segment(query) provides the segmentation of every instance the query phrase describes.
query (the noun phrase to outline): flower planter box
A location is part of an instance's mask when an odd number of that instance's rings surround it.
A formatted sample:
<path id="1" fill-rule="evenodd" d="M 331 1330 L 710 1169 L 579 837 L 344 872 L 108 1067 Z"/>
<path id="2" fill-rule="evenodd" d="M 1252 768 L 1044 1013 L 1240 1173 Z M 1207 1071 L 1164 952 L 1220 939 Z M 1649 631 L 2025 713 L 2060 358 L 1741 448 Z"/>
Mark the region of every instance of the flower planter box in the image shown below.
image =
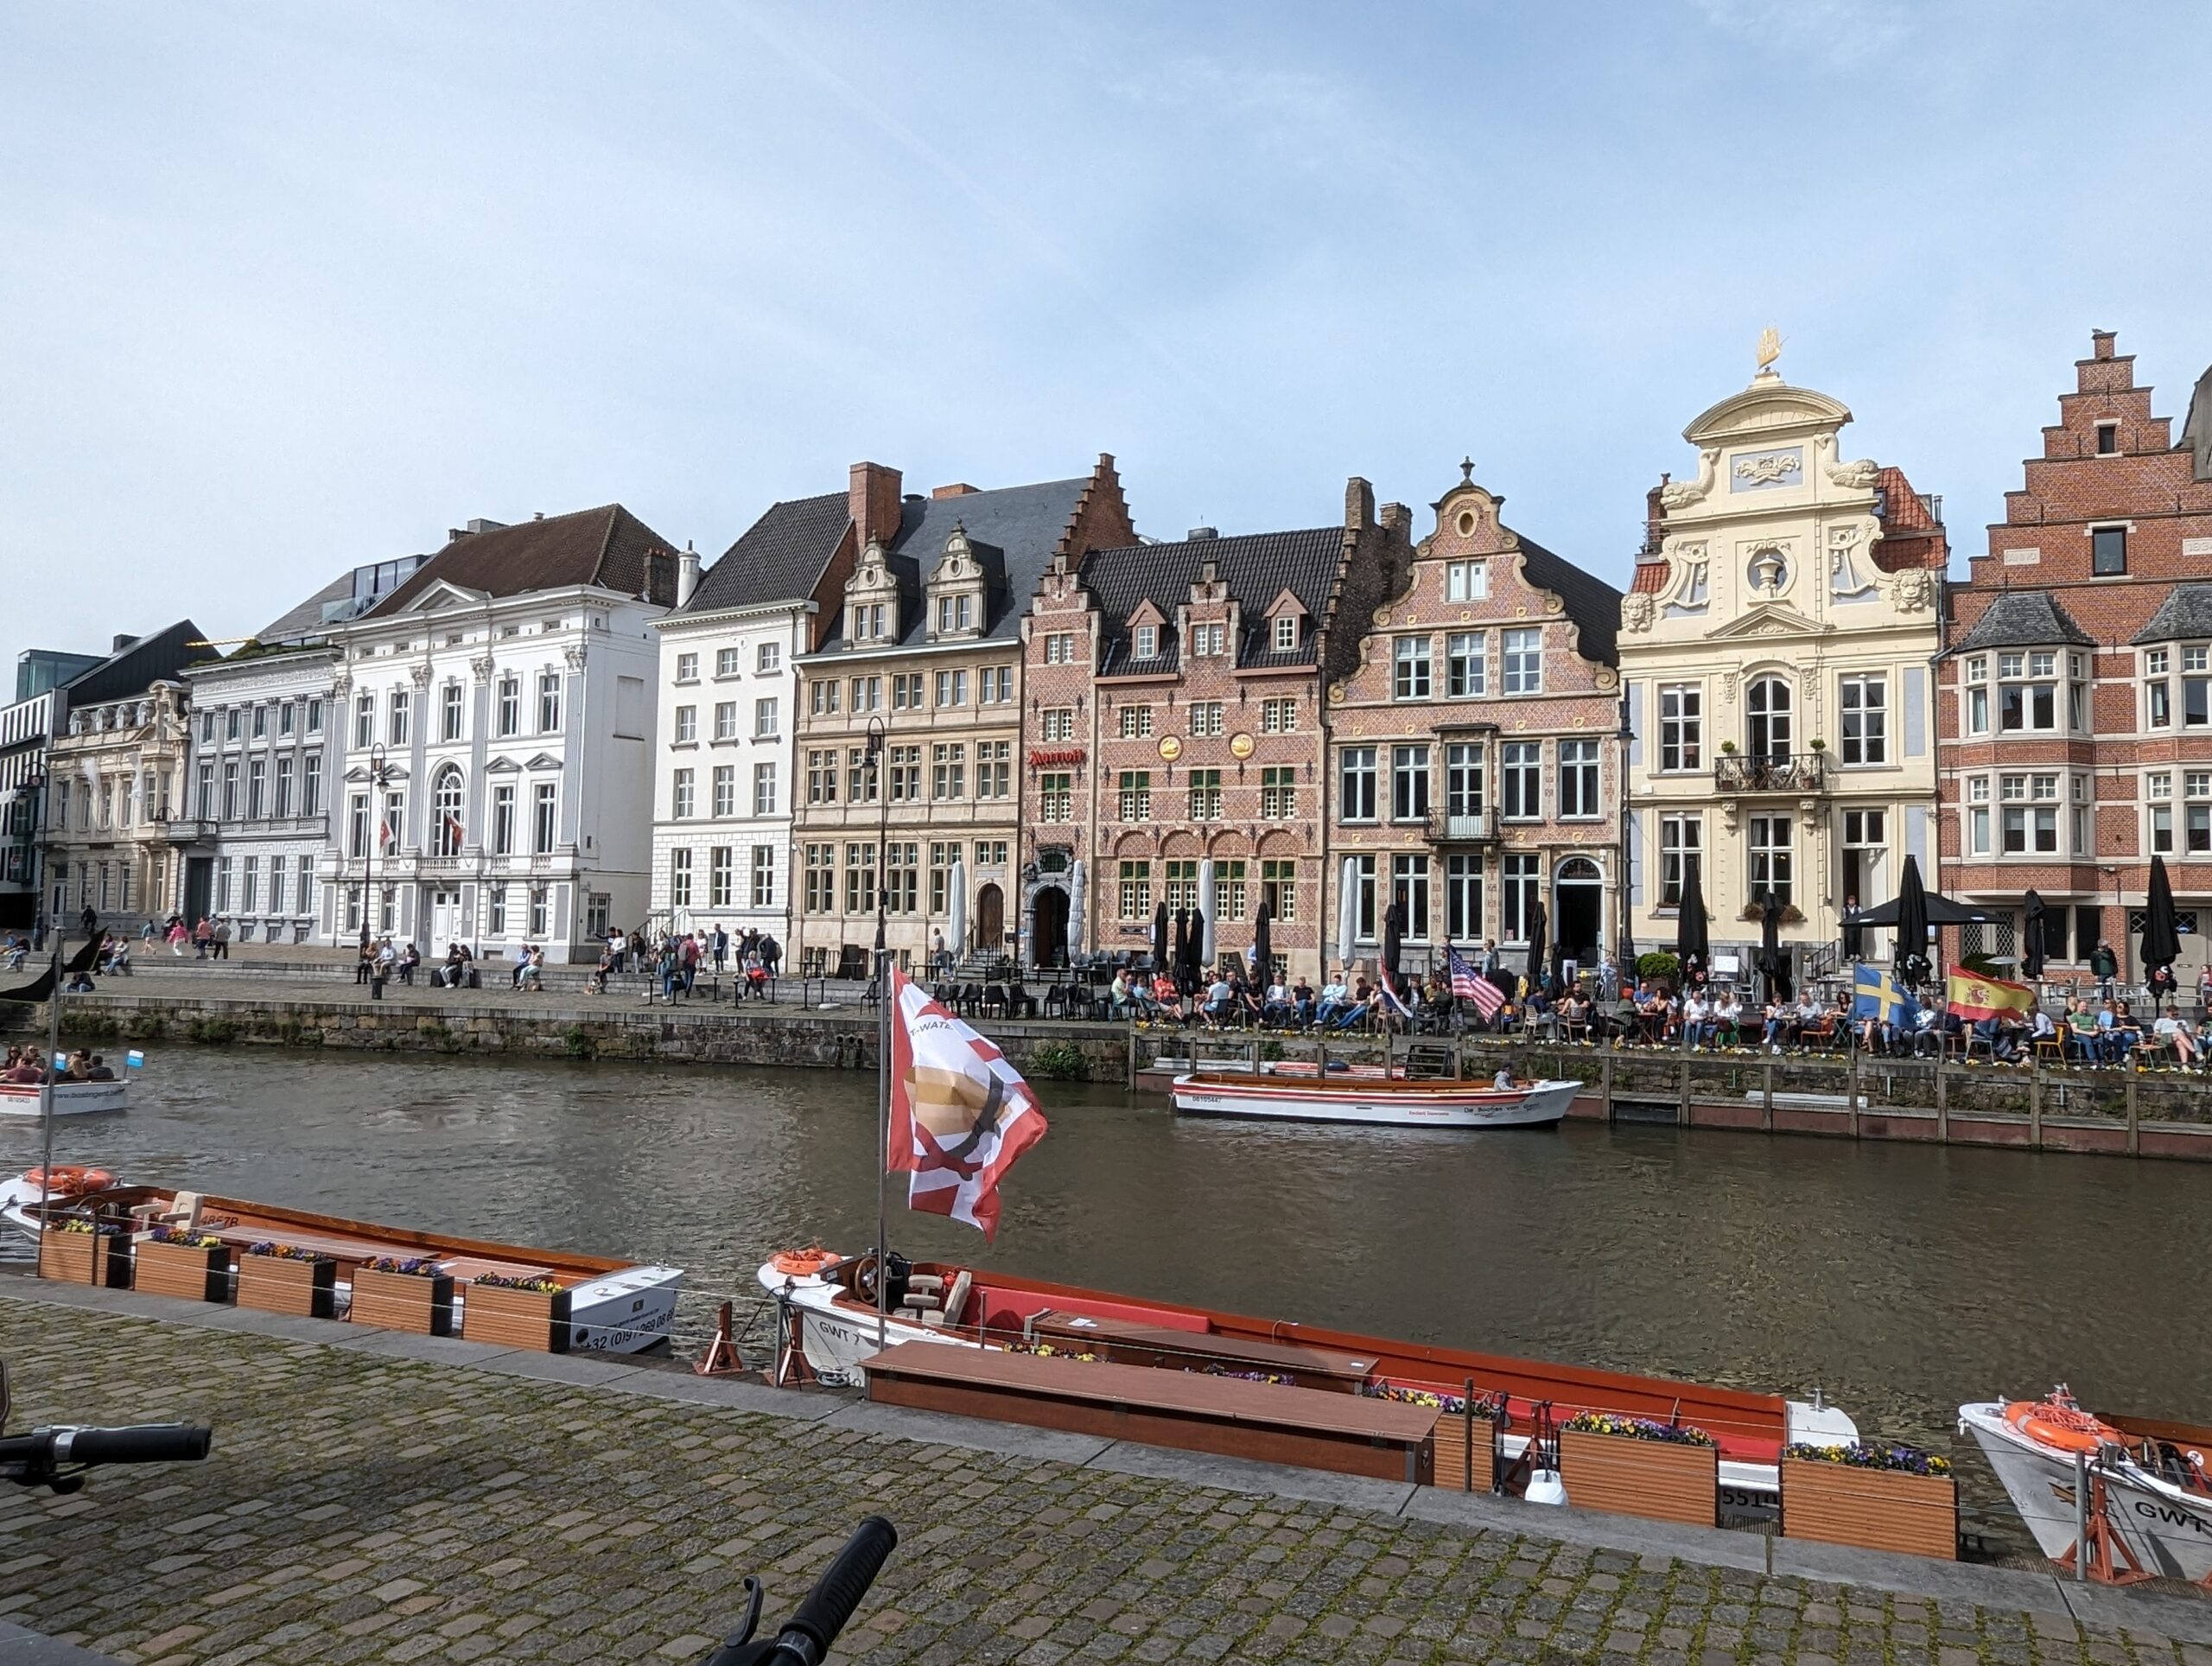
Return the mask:
<path id="1" fill-rule="evenodd" d="M 326 1319 L 334 1318 L 336 1262 L 327 1259 L 312 1260 L 246 1253 L 238 1262 L 237 1300 L 239 1307 L 296 1316 Z"/>
<path id="2" fill-rule="evenodd" d="M 1481 1417 L 1471 1421 L 1472 1439 L 1469 1440 L 1470 1421 L 1462 1414 L 1446 1410 L 1440 1415 L 1434 1431 L 1434 1486 L 1445 1490 L 1486 1492 L 1491 1490 L 1497 1477 L 1497 1425 Z"/>
<path id="3" fill-rule="evenodd" d="M 130 1288 L 132 1267 L 126 1238 L 119 1235 L 97 1236 L 92 1234 L 48 1231 L 40 1237 L 38 1275 L 42 1278 L 117 1288 Z"/>
<path id="4" fill-rule="evenodd" d="M 1926 1476 L 1904 1472 L 1784 1457 L 1780 1464 L 1782 1533 L 1790 1538 L 1955 1561 L 1958 1538 L 1956 1484 L 1952 1476 Z"/>
<path id="5" fill-rule="evenodd" d="M 226 1301 L 232 1251 L 228 1245 L 220 1244 L 202 1248 L 148 1239 L 135 1247 L 134 1286 L 139 1293 L 214 1302 Z"/>
<path id="6" fill-rule="evenodd" d="M 540 1292 L 472 1282 L 467 1286 L 463 1302 L 462 1334 L 467 1339 L 521 1349 L 565 1354 L 570 1349 L 572 1331 L 570 1318 L 571 1293 L 566 1289 Z"/>
<path id="7" fill-rule="evenodd" d="M 380 1272 L 362 1265 L 353 1272 L 350 1317 L 353 1322 L 429 1335 L 447 1336 L 453 1334 L 453 1282 L 452 1277 Z"/>
<path id="8" fill-rule="evenodd" d="M 1560 1435 L 1560 1477 L 1572 1506 L 1706 1527 L 1718 1525 L 1718 1453 L 1715 1447 L 1566 1429 Z"/>

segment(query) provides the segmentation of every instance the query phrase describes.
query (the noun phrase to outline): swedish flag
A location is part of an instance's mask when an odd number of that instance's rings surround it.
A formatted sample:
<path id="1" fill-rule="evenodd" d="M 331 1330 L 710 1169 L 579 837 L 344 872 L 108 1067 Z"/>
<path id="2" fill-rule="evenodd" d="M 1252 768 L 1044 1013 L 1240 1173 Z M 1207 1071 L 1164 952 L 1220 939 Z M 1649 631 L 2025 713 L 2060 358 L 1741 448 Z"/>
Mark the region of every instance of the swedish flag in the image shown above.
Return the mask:
<path id="1" fill-rule="evenodd" d="M 1910 994 L 1899 988 L 1891 974 L 1864 963 L 1854 963 L 1853 1018 L 1856 1020 L 1872 1019 L 1900 1026 L 1910 1024 L 1918 1016 L 1919 1004 Z"/>

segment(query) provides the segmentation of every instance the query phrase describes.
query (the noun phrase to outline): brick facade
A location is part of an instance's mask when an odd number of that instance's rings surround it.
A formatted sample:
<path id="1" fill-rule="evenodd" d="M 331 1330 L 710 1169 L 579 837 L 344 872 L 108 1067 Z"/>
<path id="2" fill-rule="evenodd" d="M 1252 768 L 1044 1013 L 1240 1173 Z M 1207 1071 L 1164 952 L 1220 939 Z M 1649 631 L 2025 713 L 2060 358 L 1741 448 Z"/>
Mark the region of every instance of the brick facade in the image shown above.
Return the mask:
<path id="1" fill-rule="evenodd" d="M 1525 943 L 1539 901 L 1551 923 L 1547 938 L 1593 967 L 1598 948 L 1617 943 L 1620 768 L 1613 624 L 1621 595 L 1524 539 L 1499 520 L 1500 499 L 1471 480 L 1472 470 L 1435 505 L 1436 527 L 1401 566 L 1355 644 L 1357 657 L 1329 685 L 1331 846 L 1324 932 L 1332 966 L 1338 963 L 1339 900 L 1351 870 L 1356 957 L 1373 958 L 1382 911 L 1395 895 L 1408 904 L 1407 965 L 1440 958 L 1446 944 Z"/>
<path id="2" fill-rule="evenodd" d="M 2018 951 L 2018 910 L 2031 888 L 2046 904 L 2046 950 L 2054 975 L 2084 969 L 2097 940 L 2109 940 L 2129 973 L 2151 853 L 2164 855 L 2181 912 L 2196 914 L 2201 934 L 2184 934 L 2181 976 L 2192 980 L 2212 921 L 2212 372 L 2199 384 L 2186 431 L 2178 445 L 2110 332 L 2099 332 L 2041 445 L 1964 583 L 1952 587 L 1948 649 L 1940 664 L 1942 888 L 2006 911 L 2003 924 L 1952 935 L 1947 951 Z"/>

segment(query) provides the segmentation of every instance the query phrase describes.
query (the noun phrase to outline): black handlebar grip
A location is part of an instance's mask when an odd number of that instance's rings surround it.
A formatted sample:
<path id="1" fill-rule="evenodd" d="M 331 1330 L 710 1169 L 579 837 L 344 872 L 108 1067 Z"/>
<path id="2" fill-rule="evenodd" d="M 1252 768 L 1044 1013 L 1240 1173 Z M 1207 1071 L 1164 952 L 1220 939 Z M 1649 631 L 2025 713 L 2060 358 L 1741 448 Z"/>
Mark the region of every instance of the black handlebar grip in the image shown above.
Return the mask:
<path id="1" fill-rule="evenodd" d="M 212 1432 L 208 1428 L 179 1424 L 162 1424 L 111 1428 L 83 1428 L 68 1432 L 64 1450 L 62 1440 L 57 1440 L 55 1456 L 60 1461 L 91 1464 L 200 1461 L 207 1456 L 212 1445 Z"/>
<path id="2" fill-rule="evenodd" d="M 817 1660 L 825 1656 L 841 1631 L 855 1612 L 896 1545 L 899 1538 L 893 1524 L 880 1515 L 865 1518 L 784 1629 L 804 1632 L 817 1644 Z"/>

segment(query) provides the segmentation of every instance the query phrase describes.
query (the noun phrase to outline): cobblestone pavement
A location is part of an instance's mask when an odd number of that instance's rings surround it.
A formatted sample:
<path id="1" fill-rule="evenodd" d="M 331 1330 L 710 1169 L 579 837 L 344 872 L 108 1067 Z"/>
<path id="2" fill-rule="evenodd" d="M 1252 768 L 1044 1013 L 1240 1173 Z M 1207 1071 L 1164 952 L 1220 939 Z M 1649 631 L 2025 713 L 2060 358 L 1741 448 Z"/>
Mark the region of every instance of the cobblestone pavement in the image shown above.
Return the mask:
<path id="1" fill-rule="evenodd" d="M 788 1611 L 857 1518 L 880 1510 L 900 1525 L 905 1542 L 836 1656 L 854 1666 L 1198 1662 L 1700 1661 L 2212 1662 L 2212 1651 L 2134 1632 L 1660 1560 L 968 1450 L 338 1348 L 0 1298 L 0 1348 L 16 1382 L 17 1428 L 44 1421 L 210 1420 L 218 1429 L 214 1457 L 199 1467 L 100 1471 L 75 1498 L 21 1492 L 0 1501 L 0 1617 L 136 1662 L 696 1661 L 737 1612 L 741 1575 L 758 1570 L 770 1586 L 770 1618 Z"/>

